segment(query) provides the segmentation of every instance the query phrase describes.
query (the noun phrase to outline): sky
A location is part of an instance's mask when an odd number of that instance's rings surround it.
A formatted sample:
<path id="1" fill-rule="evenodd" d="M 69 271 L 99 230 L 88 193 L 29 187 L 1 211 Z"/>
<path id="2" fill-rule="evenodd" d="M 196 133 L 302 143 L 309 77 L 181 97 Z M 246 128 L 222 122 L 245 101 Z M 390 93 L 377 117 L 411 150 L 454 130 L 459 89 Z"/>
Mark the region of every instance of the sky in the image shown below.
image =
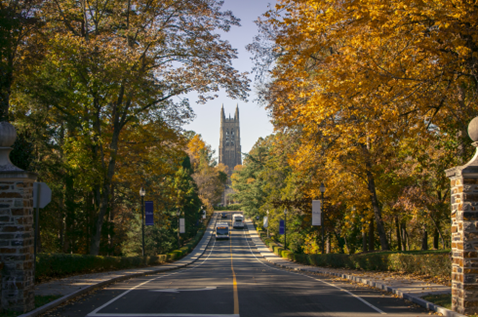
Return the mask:
<path id="1" fill-rule="evenodd" d="M 238 58 L 233 61 L 233 66 L 241 72 L 249 72 L 249 78 L 252 82 L 250 87 L 251 89 L 247 102 L 240 100 L 235 100 L 228 97 L 224 91 L 219 92 L 219 97 L 202 105 L 196 104 L 197 99 L 194 94 L 187 95 L 196 117 L 192 123 L 183 127 L 188 130 L 192 130 L 201 135 L 203 139 L 215 152 L 215 157 L 218 156 L 220 122 L 220 112 L 221 106 L 223 103 L 226 116 L 234 116 L 236 104 L 239 106 L 241 149 L 243 153 L 249 152 L 259 137 L 265 137 L 273 133 L 273 127 L 265 109 L 254 102 L 256 95 L 254 91 L 253 84 L 254 75 L 252 73 L 253 63 L 250 58 L 251 54 L 245 49 L 246 45 L 252 42 L 254 36 L 258 33 L 257 28 L 254 22 L 260 15 L 268 10 L 268 4 L 274 5 L 276 0 L 225 0 L 222 10 L 231 10 L 235 16 L 241 20 L 241 27 L 232 27 L 230 31 L 226 33 L 221 33 L 224 39 L 228 40 L 234 48 L 238 49 Z"/>

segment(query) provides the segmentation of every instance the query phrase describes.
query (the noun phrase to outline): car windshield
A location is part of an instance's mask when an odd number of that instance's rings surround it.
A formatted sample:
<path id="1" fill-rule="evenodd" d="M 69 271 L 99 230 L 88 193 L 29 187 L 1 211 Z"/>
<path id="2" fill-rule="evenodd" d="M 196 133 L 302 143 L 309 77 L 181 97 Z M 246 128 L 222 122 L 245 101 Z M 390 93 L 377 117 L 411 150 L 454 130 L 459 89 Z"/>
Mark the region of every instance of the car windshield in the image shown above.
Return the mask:
<path id="1" fill-rule="evenodd" d="M 238 218 L 234 221 L 238 222 L 242 222 L 242 219 Z"/>
<path id="2" fill-rule="evenodd" d="M 228 229 L 226 228 L 224 229 L 217 229 L 216 231 L 217 235 L 228 235 Z"/>

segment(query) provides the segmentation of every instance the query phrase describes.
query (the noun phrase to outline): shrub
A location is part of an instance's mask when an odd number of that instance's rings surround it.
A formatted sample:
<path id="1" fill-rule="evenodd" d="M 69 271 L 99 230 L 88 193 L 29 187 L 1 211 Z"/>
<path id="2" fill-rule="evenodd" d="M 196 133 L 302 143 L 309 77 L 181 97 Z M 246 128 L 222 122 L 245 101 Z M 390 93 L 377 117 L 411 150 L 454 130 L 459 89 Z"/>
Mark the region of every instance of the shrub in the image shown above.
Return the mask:
<path id="1" fill-rule="evenodd" d="M 37 254 L 35 276 L 36 280 L 42 280 L 54 278 L 61 278 L 66 276 L 91 273 L 125 269 L 142 267 L 162 264 L 168 261 L 173 261 L 181 258 L 192 250 L 200 240 L 204 234 L 204 230 L 199 230 L 195 237 L 181 248 L 173 251 L 167 254 L 163 254 L 154 256 L 119 257 L 111 256 L 100 256 L 72 254 L 51 254 L 43 253 Z"/>
<path id="2" fill-rule="evenodd" d="M 273 250 L 274 253 L 280 256 L 303 264 L 326 267 L 356 269 L 371 271 L 395 271 L 419 274 L 424 274 L 432 276 L 446 276 L 450 275 L 451 269 L 451 261 L 448 250 L 436 252 L 432 251 L 426 252 L 394 252 L 390 251 L 349 255 L 343 254 L 305 254 L 295 253 L 289 250 L 285 250 L 271 239 L 264 237 L 263 240 L 266 245 Z M 261 229 L 259 230 L 260 236 L 263 237 Z"/>

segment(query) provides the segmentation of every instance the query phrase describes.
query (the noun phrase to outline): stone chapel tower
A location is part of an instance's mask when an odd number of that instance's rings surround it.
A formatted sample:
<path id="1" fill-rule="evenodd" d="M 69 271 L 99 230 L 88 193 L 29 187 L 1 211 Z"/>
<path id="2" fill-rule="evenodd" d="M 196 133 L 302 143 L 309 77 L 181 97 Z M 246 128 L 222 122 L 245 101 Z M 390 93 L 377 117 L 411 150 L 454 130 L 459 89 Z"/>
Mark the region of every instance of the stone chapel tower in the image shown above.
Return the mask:
<path id="1" fill-rule="evenodd" d="M 219 153 L 219 163 L 229 166 L 229 176 L 231 175 L 235 166 L 242 164 L 241 153 L 240 136 L 239 113 L 237 104 L 235 112 L 233 119 L 230 114 L 228 118 L 225 117 L 224 108 L 222 105 L 221 112 L 220 136 Z"/>
<path id="2" fill-rule="evenodd" d="M 219 154 L 219 162 L 227 166 L 229 170 L 228 175 L 230 178 L 236 165 L 242 165 L 240 135 L 239 112 L 237 104 L 233 119 L 230 115 L 226 118 L 224 111 L 224 107 L 222 104 L 221 111 L 220 135 Z M 231 187 L 231 182 L 229 177 L 222 200 L 222 205 L 227 205 L 231 202 L 228 197 L 233 191 Z"/>

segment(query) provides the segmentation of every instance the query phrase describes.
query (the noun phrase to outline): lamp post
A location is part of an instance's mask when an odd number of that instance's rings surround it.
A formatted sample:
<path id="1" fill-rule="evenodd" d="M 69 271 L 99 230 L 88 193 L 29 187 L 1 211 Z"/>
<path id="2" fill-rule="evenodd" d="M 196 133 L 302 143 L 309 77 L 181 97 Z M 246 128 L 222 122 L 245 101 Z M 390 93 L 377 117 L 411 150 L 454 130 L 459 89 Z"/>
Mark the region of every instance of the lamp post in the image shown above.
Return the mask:
<path id="1" fill-rule="evenodd" d="M 178 227 L 177 235 L 178 245 L 178 250 L 180 247 L 180 220 L 179 216 L 180 218 L 181 211 L 178 209 L 176 213 L 177 215 L 178 221 L 177 219 Z"/>
<path id="2" fill-rule="evenodd" d="M 325 237 L 324 220 L 324 212 L 325 208 L 324 199 L 324 193 L 326 188 L 325 187 L 323 183 L 322 182 L 319 188 L 319 189 L 321 193 L 322 205 L 321 217 L 322 243 L 322 254 L 324 254 L 324 241 Z"/>
<path id="3" fill-rule="evenodd" d="M 286 227 L 287 219 L 287 208 L 285 208 L 284 211 L 285 220 L 284 223 L 284 248 L 287 249 L 287 230 L 286 232 L 287 225 Z"/>
<path id="4" fill-rule="evenodd" d="M 145 240 L 144 221 L 144 197 L 146 193 L 144 188 L 142 186 L 139 192 L 139 193 L 141 197 L 141 201 L 142 219 L 142 255 L 144 258 L 145 254 Z"/>
<path id="5" fill-rule="evenodd" d="M 269 225 L 270 221 L 269 216 L 269 210 L 267 210 L 267 222 L 268 220 L 267 229 L 267 238 L 271 238 L 269 236 Z"/>

